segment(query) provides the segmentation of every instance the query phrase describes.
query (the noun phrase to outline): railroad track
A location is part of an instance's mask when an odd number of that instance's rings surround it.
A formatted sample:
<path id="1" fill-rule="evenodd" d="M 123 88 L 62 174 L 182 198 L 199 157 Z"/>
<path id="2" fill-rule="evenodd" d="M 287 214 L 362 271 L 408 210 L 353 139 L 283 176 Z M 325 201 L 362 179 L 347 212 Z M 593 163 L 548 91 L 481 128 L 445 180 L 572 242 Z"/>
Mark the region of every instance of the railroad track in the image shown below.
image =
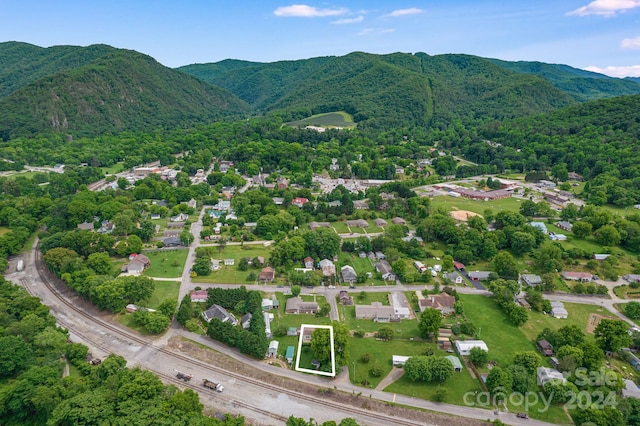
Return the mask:
<path id="1" fill-rule="evenodd" d="M 106 321 L 100 319 L 87 313 L 69 301 L 56 285 L 60 285 L 60 280 L 56 277 L 57 284 L 51 277 L 51 273 L 44 264 L 40 250 L 36 249 L 35 263 L 39 276 L 48 290 L 70 310 L 92 322 L 97 324 L 113 333 L 145 347 L 150 347 L 167 356 L 178 359 L 207 370 L 219 374 L 278 393 L 283 393 L 297 399 L 316 405 L 321 405 L 331 409 L 339 408 L 348 413 L 355 415 L 377 420 L 385 425 L 414 426 L 416 422 L 344 404 L 326 400 L 281 387 L 214 366 L 184 355 L 170 351 L 163 347 L 156 346 L 148 340 L 119 328 Z M 229 399 L 216 395 L 217 399 L 225 399 L 234 406 L 244 408 L 286 423 L 287 418 L 240 401 Z M 200 386 L 187 383 L 163 372 L 149 369 L 156 374 L 171 382 L 193 389 L 200 393 L 210 393 Z M 112 353 L 111 349 L 96 341 L 93 337 L 73 330 L 74 334 L 86 341 L 90 341 L 97 347 L 107 353 Z M 58 319 L 59 325 L 71 329 L 70 324 Z M 32 294 L 25 279 L 21 279 L 23 286 Z"/>

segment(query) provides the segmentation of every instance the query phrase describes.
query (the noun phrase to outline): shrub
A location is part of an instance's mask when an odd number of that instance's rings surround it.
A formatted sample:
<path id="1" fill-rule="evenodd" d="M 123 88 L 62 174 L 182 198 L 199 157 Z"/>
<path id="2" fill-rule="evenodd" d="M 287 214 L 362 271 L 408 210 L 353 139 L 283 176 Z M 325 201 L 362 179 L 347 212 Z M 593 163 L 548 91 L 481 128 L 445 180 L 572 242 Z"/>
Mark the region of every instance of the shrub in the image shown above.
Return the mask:
<path id="1" fill-rule="evenodd" d="M 369 373 L 369 375 L 373 377 L 380 377 L 383 373 L 383 369 L 381 365 L 377 363 L 376 363 L 370 368 Z"/>
<path id="2" fill-rule="evenodd" d="M 358 337 L 360 338 L 364 337 L 365 333 L 363 330 L 358 330 L 354 331 L 354 337 Z"/>
<path id="3" fill-rule="evenodd" d="M 369 353 L 365 353 L 361 355 L 360 360 L 361 363 L 365 363 L 365 364 L 370 362 L 372 358 L 372 355 Z"/>

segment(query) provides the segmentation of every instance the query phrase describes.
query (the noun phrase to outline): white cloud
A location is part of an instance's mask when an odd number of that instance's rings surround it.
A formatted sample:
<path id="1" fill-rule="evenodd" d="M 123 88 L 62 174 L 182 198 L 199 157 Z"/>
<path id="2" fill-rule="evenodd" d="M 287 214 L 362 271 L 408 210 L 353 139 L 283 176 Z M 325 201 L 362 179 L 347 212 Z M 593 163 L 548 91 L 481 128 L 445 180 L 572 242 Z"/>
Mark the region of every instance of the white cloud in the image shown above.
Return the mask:
<path id="1" fill-rule="evenodd" d="M 629 38 L 623 39 L 621 43 L 621 47 L 627 49 L 640 49 L 640 36 L 633 38 Z"/>
<path id="2" fill-rule="evenodd" d="M 361 15 L 355 18 L 348 18 L 340 19 L 332 22 L 330 23 L 338 25 L 347 24 L 351 24 L 361 22 L 364 20 L 364 16 Z"/>
<path id="3" fill-rule="evenodd" d="M 382 34 L 386 34 L 391 33 L 395 31 L 395 29 L 389 28 L 367 28 L 357 33 L 357 36 L 364 36 Z"/>
<path id="4" fill-rule="evenodd" d="M 595 15 L 599 15 L 607 17 L 611 17 L 620 12 L 624 12 L 630 9 L 640 7 L 640 0 L 595 0 L 587 5 L 567 13 L 567 15 L 576 15 L 580 16 Z"/>
<path id="5" fill-rule="evenodd" d="M 306 5 L 292 5 L 288 6 L 278 7 L 274 12 L 275 16 L 286 17 L 318 17 L 337 16 L 342 15 L 348 12 L 348 9 L 343 8 L 337 9 L 319 9 L 315 7 Z"/>
<path id="6" fill-rule="evenodd" d="M 416 14 L 419 14 L 423 12 L 423 10 L 418 8 L 406 8 L 408 9 L 403 9 L 395 10 L 389 14 L 385 15 L 387 17 L 398 17 Z"/>
<path id="7" fill-rule="evenodd" d="M 610 66 L 602 68 L 595 66 L 590 66 L 585 68 L 586 70 L 620 78 L 627 77 L 640 77 L 640 65 L 632 65 L 630 66 Z"/>

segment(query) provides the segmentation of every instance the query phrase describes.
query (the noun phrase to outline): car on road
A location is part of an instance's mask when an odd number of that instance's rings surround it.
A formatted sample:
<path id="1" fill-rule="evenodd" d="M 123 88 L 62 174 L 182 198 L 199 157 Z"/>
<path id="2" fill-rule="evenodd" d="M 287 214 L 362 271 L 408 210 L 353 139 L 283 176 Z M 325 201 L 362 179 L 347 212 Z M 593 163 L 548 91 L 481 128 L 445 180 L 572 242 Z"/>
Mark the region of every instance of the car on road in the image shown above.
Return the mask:
<path id="1" fill-rule="evenodd" d="M 527 413 L 521 412 L 520 412 L 516 414 L 516 417 L 519 418 L 523 419 L 527 419 L 529 418 Z"/>

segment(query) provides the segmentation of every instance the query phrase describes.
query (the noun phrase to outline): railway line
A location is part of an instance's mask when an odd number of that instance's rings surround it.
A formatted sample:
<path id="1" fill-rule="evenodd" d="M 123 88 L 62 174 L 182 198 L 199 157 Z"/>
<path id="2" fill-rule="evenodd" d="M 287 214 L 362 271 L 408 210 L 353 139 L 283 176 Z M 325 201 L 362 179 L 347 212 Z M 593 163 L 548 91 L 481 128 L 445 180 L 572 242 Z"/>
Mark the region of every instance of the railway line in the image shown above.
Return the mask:
<path id="1" fill-rule="evenodd" d="M 214 374 L 218 374 L 233 378 L 238 382 L 243 382 L 280 394 L 286 394 L 288 397 L 303 401 L 309 404 L 320 405 L 331 411 L 338 409 L 349 414 L 353 417 L 369 419 L 383 425 L 414 426 L 416 421 L 401 418 L 344 404 L 326 400 L 316 396 L 312 396 L 268 383 L 208 364 L 198 360 L 169 350 L 163 347 L 157 346 L 148 340 L 115 326 L 107 321 L 94 317 L 68 300 L 58 287 L 60 283 L 56 276 L 54 280 L 42 260 L 41 252 L 35 248 L 35 264 L 39 277 L 49 292 L 69 310 L 82 317 L 91 323 L 95 323 L 112 333 L 125 339 L 134 342 L 142 347 L 150 348 L 166 356 L 204 369 Z M 245 402 L 227 398 L 221 394 L 193 384 L 189 384 L 163 371 L 149 369 L 166 381 L 209 395 L 222 400 L 234 407 L 239 407 L 284 423 L 288 418 L 252 405 Z M 82 340 L 90 342 L 96 347 L 106 353 L 111 353 L 112 349 L 91 336 L 73 329 L 67 322 L 58 318 L 58 323 L 71 331 Z M 26 279 L 21 279 L 23 286 L 32 294 Z"/>

